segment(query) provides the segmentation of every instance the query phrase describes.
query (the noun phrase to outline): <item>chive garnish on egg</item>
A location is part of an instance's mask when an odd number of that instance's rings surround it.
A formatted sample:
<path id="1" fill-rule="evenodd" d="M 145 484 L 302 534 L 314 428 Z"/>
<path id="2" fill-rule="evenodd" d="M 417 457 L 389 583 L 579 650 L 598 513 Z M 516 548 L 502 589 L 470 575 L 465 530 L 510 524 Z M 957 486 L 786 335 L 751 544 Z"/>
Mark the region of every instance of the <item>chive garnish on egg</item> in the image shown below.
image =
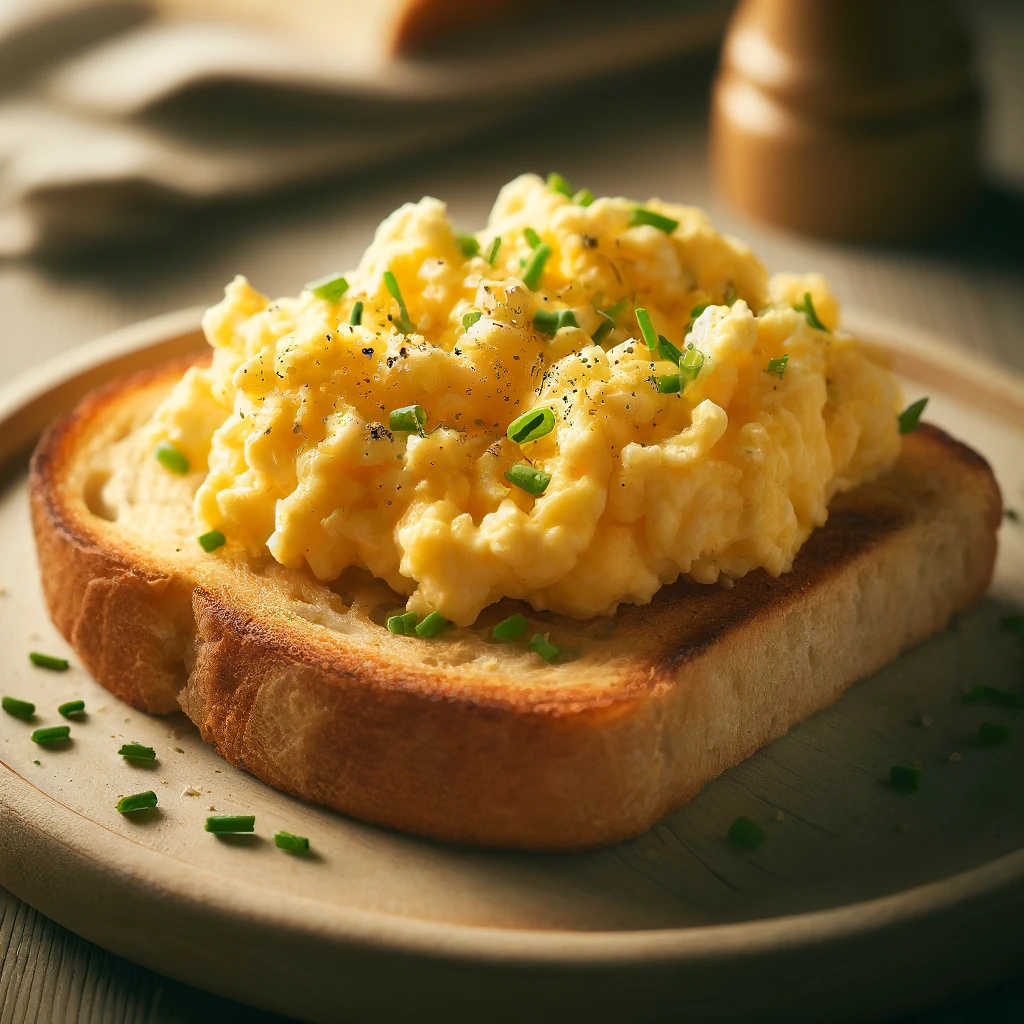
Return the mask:
<path id="1" fill-rule="evenodd" d="M 349 288 L 349 284 L 344 276 L 336 273 L 327 275 L 304 286 L 317 298 L 333 302 L 339 300 Z"/>
<path id="2" fill-rule="evenodd" d="M 784 353 L 782 356 L 775 358 L 770 358 L 765 372 L 771 374 L 776 374 L 781 381 L 788 363 L 789 355 Z"/>
<path id="3" fill-rule="evenodd" d="M 139 793 L 122 797 L 116 804 L 117 811 L 124 814 L 151 808 L 157 806 L 158 800 L 154 791 L 146 791 Z"/>
<path id="4" fill-rule="evenodd" d="M 389 415 L 389 427 L 392 432 L 416 433 L 425 437 L 423 429 L 427 419 L 426 411 L 418 403 L 391 411 Z"/>
<path id="5" fill-rule="evenodd" d="M 35 712 L 35 706 L 33 703 L 8 696 L 3 696 L 0 702 L 4 711 L 13 716 L 25 721 L 31 720 L 34 716 Z"/>
<path id="6" fill-rule="evenodd" d="M 728 835 L 732 840 L 749 849 L 755 849 L 763 843 L 766 837 L 765 833 L 759 825 L 748 817 L 739 816 L 732 824 L 728 830 Z"/>
<path id="7" fill-rule="evenodd" d="M 918 429 L 920 418 L 929 400 L 927 396 L 909 405 L 898 417 L 899 432 L 903 435 L 911 433 Z"/>
<path id="8" fill-rule="evenodd" d="M 681 379 L 678 374 L 658 375 L 653 379 L 657 390 L 661 394 L 679 393 L 682 389 Z"/>
<path id="9" fill-rule="evenodd" d="M 180 475 L 188 474 L 190 467 L 190 461 L 183 452 L 170 442 L 165 440 L 158 443 L 154 453 L 157 460 L 168 470 Z"/>
<path id="10" fill-rule="evenodd" d="M 386 288 L 399 306 L 400 316 L 394 323 L 403 334 L 411 334 L 415 332 L 415 328 L 409 316 L 405 302 L 394 274 L 389 270 L 384 272 L 383 277 Z"/>
<path id="11" fill-rule="evenodd" d="M 594 202 L 595 197 L 592 191 L 588 188 L 584 188 L 579 190 L 572 196 L 573 202 L 582 207 L 587 207 Z"/>
<path id="12" fill-rule="evenodd" d="M 478 240 L 472 235 L 468 233 L 457 232 L 455 235 L 457 245 L 462 253 L 466 258 L 471 258 L 479 253 L 480 245 Z"/>
<path id="13" fill-rule="evenodd" d="M 536 653 L 547 662 L 552 663 L 561 653 L 561 649 L 556 645 L 548 641 L 544 634 L 536 633 L 526 645 L 528 649 Z"/>
<path id="14" fill-rule="evenodd" d="M 298 836 L 283 830 L 274 832 L 273 836 L 276 847 L 287 852 L 296 854 L 308 852 L 310 845 L 308 837 Z"/>
<path id="15" fill-rule="evenodd" d="M 364 308 L 364 304 L 362 300 L 357 300 L 353 306 L 353 307 L 347 323 L 351 326 L 360 326 Z"/>
<path id="16" fill-rule="evenodd" d="M 31 738 L 33 742 L 43 745 L 62 742 L 67 740 L 70 735 L 70 726 L 52 726 L 35 729 L 31 734 Z"/>
<path id="17" fill-rule="evenodd" d="M 432 611 L 419 623 L 415 627 L 415 634 L 423 638 L 430 638 L 439 635 L 451 622 L 436 611 Z"/>
<path id="18" fill-rule="evenodd" d="M 64 672 L 68 670 L 70 666 L 68 659 L 58 657 L 35 651 L 29 652 L 29 659 L 35 666 L 52 671 Z"/>
<path id="19" fill-rule="evenodd" d="M 639 307 L 635 309 L 635 316 L 643 338 L 651 352 L 656 352 L 658 345 L 658 335 L 654 328 L 649 314 L 646 308 Z"/>
<path id="20" fill-rule="evenodd" d="M 58 707 L 57 711 L 62 717 L 69 718 L 81 715 L 85 712 L 85 704 L 84 700 L 79 699 L 62 703 Z"/>
<path id="21" fill-rule="evenodd" d="M 659 334 L 658 339 L 657 352 L 660 358 L 678 365 L 682 359 L 683 353 L 670 342 L 664 336 Z"/>
<path id="22" fill-rule="evenodd" d="M 462 327 L 467 331 L 481 319 L 483 313 L 474 310 L 463 315 L 462 320 Z"/>
<path id="23" fill-rule="evenodd" d="M 691 383 L 697 378 L 704 363 L 705 359 L 704 353 L 698 349 L 691 347 L 683 354 L 679 364 L 680 376 L 685 385 Z"/>
<path id="24" fill-rule="evenodd" d="M 802 302 L 792 307 L 795 311 L 803 313 L 809 326 L 815 329 L 827 332 L 829 330 L 820 319 L 816 312 L 811 294 L 805 291 Z"/>
<path id="25" fill-rule="evenodd" d="M 627 299 L 620 302 L 606 309 L 594 309 L 603 320 L 591 336 L 593 341 L 599 343 L 614 328 L 618 326 L 618 318 L 628 305 Z"/>
<path id="26" fill-rule="evenodd" d="M 501 246 L 502 241 L 500 236 L 496 236 L 493 241 L 487 256 L 488 261 L 493 267 L 494 265 Z"/>
<path id="27" fill-rule="evenodd" d="M 710 302 L 704 302 L 693 307 L 690 312 L 690 315 L 685 334 L 689 334 L 692 329 L 695 322 L 699 317 L 711 304 Z"/>
<path id="28" fill-rule="evenodd" d="M 521 446 L 549 434 L 555 427 L 555 415 L 550 408 L 541 407 L 529 411 L 516 418 L 507 428 L 507 437 Z"/>
<path id="29" fill-rule="evenodd" d="M 649 225 L 658 229 L 667 234 L 671 234 L 679 225 L 678 221 L 658 213 L 645 207 L 639 206 L 633 209 L 631 217 L 631 226 Z"/>
<path id="30" fill-rule="evenodd" d="M 549 188 L 556 192 L 560 193 L 568 198 L 572 199 L 575 193 L 572 187 L 566 178 L 557 172 L 550 172 L 547 177 L 546 182 Z"/>
<path id="31" fill-rule="evenodd" d="M 555 335 L 560 328 L 567 327 L 577 327 L 578 323 L 571 309 L 557 311 L 541 309 L 536 312 L 533 319 L 533 327 L 539 333 L 551 336 Z"/>
<path id="32" fill-rule="evenodd" d="M 124 743 L 118 751 L 118 755 L 130 760 L 139 760 L 150 761 L 155 760 L 156 756 L 154 748 L 144 745 L 136 743 Z"/>
<path id="33" fill-rule="evenodd" d="M 541 239 L 535 230 L 530 227 L 526 227 L 524 230 L 524 236 L 530 246 L 534 249 L 541 244 Z"/>
<path id="34" fill-rule="evenodd" d="M 524 284 L 532 291 L 538 287 L 546 263 L 552 252 L 551 245 L 541 242 L 534 250 L 527 263 L 522 279 Z"/>
<path id="35" fill-rule="evenodd" d="M 229 834 L 250 833 L 254 832 L 255 815 L 216 815 L 206 817 L 204 830 L 216 834 Z"/>
<path id="36" fill-rule="evenodd" d="M 519 463 L 508 468 L 504 475 L 506 480 L 511 484 L 522 489 L 535 497 L 542 495 L 552 480 L 550 475 L 525 463 Z"/>
<path id="37" fill-rule="evenodd" d="M 514 641 L 523 635 L 529 629 L 529 620 L 522 614 L 516 613 L 495 625 L 492 631 L 492 635 L 495 639 L 506 642 Z"/>
<path id="38" fill-rule="evenodd" d="M 197 541 L 205 553 L 210 553 L 226 544 L 226 537 L 223 532 L 216 530 L 212 530 L 201 534 L 197 539 Z"/>

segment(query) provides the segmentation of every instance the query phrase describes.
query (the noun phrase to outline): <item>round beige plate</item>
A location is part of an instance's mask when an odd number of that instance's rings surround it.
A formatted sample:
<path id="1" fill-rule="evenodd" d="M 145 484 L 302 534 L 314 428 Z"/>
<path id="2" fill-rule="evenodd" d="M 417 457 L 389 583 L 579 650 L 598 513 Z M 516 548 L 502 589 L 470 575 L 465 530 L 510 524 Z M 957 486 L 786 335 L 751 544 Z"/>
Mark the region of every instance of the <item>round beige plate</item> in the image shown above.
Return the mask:
<path id="1" fill-rule="evenodd" d="M 45 424 L 96 383 L 201 344 L 192 310 L 111 336 L 22 378 L 0 396 L 0 609 L 2 692 L 36 702 L 39 725 L 58 724 L 57 704 L 81 696 L 89 709 L 62 750 L 33 745 L 28 724 L 0 714 L 0 882 L 56 920 L 104 947 L 178 978 L 277 1011 L 318 1021 L 420 1019 L 483 1020 L 857 1018 L 905 1013 L 975 989 L 1019 969 L 1019 925 L 1024 907 L 1024 723 L 1016 710 L 962 703 L 961 693 L 978 683 L 1020 688 L 1024 642 L 1000 621 L 1024 605 L 1024 524 L 1004 523 L 996 582 L 989 596 L 950 627 L 709 786 L 693 802 L 632 842 L 583 856 L 506 854 L 442 846 L 362 824 L 281 795 L 221 760 L 183 717 L 151 718 L 120 703 L 91 680 L 49 623 L 41 602 L 25 496 L 26 452 Z M 931 394 L 927 416 L 982 451 L 993 463 L 1008 505 L 1024 509 L 1024 386 L 966 354 L 892 326 L 854 317 L 849 326 L 893 350 L 909 399 Z M 204 817 L 213 810 L 256 813 L 256 836 L 221 839 L 203 832 Z M 724 837 L 729 824 L 741 813 L 761 822 L 768 840 L 747 853 Z M 158 810 L 128 819 L 114 811 L 117 796 L 148 789 L 158 792 Z M 916 763 L 924 773 L 920 792 L 896 793 L 886 782 L 890 765 Z M 982 748 L 974 739 L 983 720 L 1008 722 L 1016 733 L 1004 747 Z M 270 836 L 279 828 L 310 837 L 314 854 L 299 858 L 277 850 Z M 115 751 L 130 739 L 154 746 L 159 758 L 152 768 L 125 763 Z M 71 657 L 73 668 L 63 675 L 34 668 L 26 655 L 34 649 Z"/>

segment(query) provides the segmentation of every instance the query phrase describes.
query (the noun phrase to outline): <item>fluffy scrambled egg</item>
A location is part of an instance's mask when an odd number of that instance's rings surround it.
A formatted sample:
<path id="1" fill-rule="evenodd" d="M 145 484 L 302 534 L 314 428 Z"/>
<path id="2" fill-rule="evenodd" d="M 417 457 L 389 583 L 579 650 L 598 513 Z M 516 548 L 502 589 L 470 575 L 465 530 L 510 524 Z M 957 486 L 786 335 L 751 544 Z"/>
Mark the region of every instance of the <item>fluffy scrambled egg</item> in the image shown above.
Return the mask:
<path id="1" fill-rule="evenodd" d="M 196 531 L 220 530 L 230 544 L 331 581 L 350 566 L 364 567 L 408 599 L 408 609 L 471 625 L 483 608 L 507 596 L 578 618 L 611 614 L 620 602 L 644 603 L 681 573 L 705 584 L 760 568 L 784 573 L 813 529 L 825 523 L 830 496 L 879 474 L 898 456 L 900 390 L 892 374 L 852 337 L 836 333 L 838 306 L 819 275 L 770 277 L 746 245 L 717 233 L 702 211 L 652 200 L 644 207 L 623 198 L 585 199 L 526 174 L 502 188 L 485 229 L 473 237 L 456 233 L 441 202 L 428 197 L 386 218 L 340 297 L 338 283 L 272 302 L 239 276 L 203 320 L 213 365 L 190 370 L 155 414 L 152 439 L 176 445 L 206 476 L 195 498 Z M 506 429 L 525 412 L 546 409 L 553 414 L 553 429 L 534 440 L 513 441 Z M 648 347 L 635 309 L 645 310 L 662 341 Z M 392 411 L 421 406 L 423 427 L 408 412 L 392 423 Z"/>

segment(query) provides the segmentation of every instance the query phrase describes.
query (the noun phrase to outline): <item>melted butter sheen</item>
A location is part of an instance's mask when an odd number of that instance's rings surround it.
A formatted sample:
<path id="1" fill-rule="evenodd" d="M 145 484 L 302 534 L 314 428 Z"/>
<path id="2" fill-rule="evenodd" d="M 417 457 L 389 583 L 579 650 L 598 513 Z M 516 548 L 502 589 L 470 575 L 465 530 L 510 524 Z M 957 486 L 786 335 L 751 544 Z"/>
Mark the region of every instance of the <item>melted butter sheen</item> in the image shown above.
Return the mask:
<path id="1" fill-rule="evenodd" d="M 385 579 L 420 614 L 436 610 L 459 625 L 471 624 L 484 607 L 506 596 L 579 618 L 611 613 L 621 602 L 644 603 L 681 573 L 705 584 L 763 567 L 772 574 L 785 573 L 811 531 L 825 522 L 829 497 L 888 468 L 898 454 L 899 385 L 853 337 L 812 331 L 792 306 L 809 290 L 822 320 L 834 330 L 838 307 L 820 276 L 768 275 L 746 245 L 716 233 L 703 212 L 653 200 L 646 205 L 680 222 L 673 234 L 630 222 L 634 202 L 608 197 L 581 208 L 528 174 L 504 186 L 479 241 L 484 255 L 497 235 L 503 239 L 494 268 L 483 256 L 463 257 L 442 203 L 430 198 L 402 207 L 384 222 L 337 303 L 302 295 L 272 302 L 238 276 L 203 320 L 213 365 L 189 371 L 154 415 L 152 440 L 169 439 L 208 472 L 195 498 L 196 531 L 221 530 L 232 544 L 331 581 L 352 565 Z M 675 371 L 671 363 L 650 357 L 632 314 L 633 306 L 646 306 L 657 330 L 681 350 L 690 341 L 706 355 L 699 376 L 681 393 L 659 394 L 651 378 Z M 508 423 L 538 405 L 554 410 L 555 429 L 521 448 L 505 437 Z M 523 286 L 521 261 L 530 258 L 527 226 L 553 248 L 536 291 Z M 552 478 L 539 498 L 507 484 L 503 472 L 525 458 Z M 415 402 L 427 410 L 427 435 L 391 434 L 388 412 Z M 540 310 L 571 309 L 578 324 L 549 337 L 532 330 L 533 315 Z M 399 309 L 383 282 L 388 269 L 398 281 L 416 333 L 398 333 Z M 594 344 L 602 310 L 624 299 L 627 307 L 616 328 Z M 769 358 L 789 356 L 782 379 L 766 371 Z M 365 304 L 361 326 L 346 325 L 355 301 Z M 692 307 L 711 302 L 687 334 Z M 461 319 L 472 310 L 483 315 L 466 331 Z"/>

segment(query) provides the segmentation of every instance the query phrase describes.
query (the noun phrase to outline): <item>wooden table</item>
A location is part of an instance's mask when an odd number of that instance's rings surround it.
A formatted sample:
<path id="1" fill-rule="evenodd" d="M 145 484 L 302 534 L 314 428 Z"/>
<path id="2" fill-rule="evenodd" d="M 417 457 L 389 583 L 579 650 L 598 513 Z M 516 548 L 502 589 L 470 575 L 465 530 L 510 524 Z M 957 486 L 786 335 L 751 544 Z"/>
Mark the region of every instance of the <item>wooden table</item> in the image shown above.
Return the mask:
<path id="1" fill-rule="evenodd" d="M 401 202 L 429 193 L 446 199 L 458 224 L 480 226 L 499 185 L 523 169 L 556 169 L 598 194 L 657 195 L 706 207 L 721 227 L 746 239 L 771 269 L 822 270 L 845 305 L 878 312 L 960 342 L 965 358 L 986 357 L 1024 373 L 1024 65 L 1024 5 L 1009 0 L 972 5 L 989 104 L 988 187 L 973 221 L 932 242 L 902 247 L 850 246 L 818 242 L 744 222 L 722 206 L 711 190 L 705 163 L 706 106 L 711 60 L 687 60 L 687 67 L 667 69 L 548 100 L 515 124 L 501 126 L 447 151 L 407 158 L 385 171 L 236 209 L 216 211 L 185 220 L 177 236 L 143 251 L 91 255 L 48 266 L 14 265 L 0 268 L 1 349 L 7 378 L 118 326 L 167 310 L 217 301 L 221 285 L 241 270 L 266 292 L 288 295 L 327 269 L 354 265 L 380 219 Z M 266 1022 L 281 1020 L 193 989 L 122 960 L 75 936 L 0 889 L 0 1024 L 39 1022 L 181 1022 L 210 1019 Z M 920 1023 L 1024 1020 L 1024 980 L 921 1017 Z M 1024 494 L 1007 496 L 1008 503 L 1024 508 Z"/>

